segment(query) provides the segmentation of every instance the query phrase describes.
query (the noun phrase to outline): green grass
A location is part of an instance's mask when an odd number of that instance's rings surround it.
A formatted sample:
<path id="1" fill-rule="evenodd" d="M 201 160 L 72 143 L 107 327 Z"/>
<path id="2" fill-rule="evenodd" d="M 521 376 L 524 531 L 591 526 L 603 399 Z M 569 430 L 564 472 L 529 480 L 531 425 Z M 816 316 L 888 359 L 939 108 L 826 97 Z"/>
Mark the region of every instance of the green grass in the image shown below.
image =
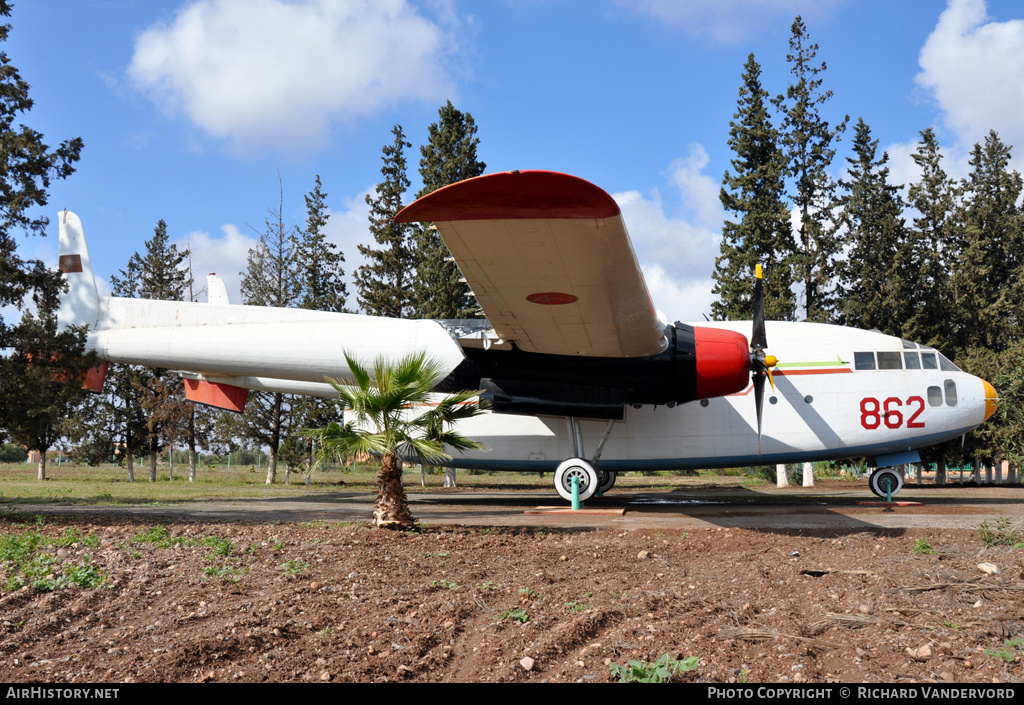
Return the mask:
<path id="1" fill-rule="evenodd" d="M 674 675 L 691 671 L 696 669 L 698 665 L 698 657 L 692 656 L 686 659 L 678 660 L 673 658 L 667 653 L 652 663 L 638 660 L 630 660 L 626 666 L 621 666 L 613 662 L 609 664 L 612 676 L 617 677 L 620 683 L 636 682 L 641 683 L 662 683 L 670 681 Z"/>
<path id="2" fill-rule="evenodd" d="M 1020 637 L 1013 639 L 1004 639 L 1004 648 L 996 650 L 987 649 L 982 652 L 986 655 L 997 657 L 1007 663 L 1011 663 L 1015 661 L 1018 651 L 1024 651 L 1024 637 Z"/>
<path id="3" fill-rule="evenodd" d="M 53 554 L 57 549 L 74 545 L 92 547 L 99 546 L 99 539 L 95 535 L 83 536 L 74 527 L 70 527 L 57 537 L 50 537 L 40 531 L 46 525 L 40 520 L 31 528 L 24 524 L 24 531 L 0 535 L 0 572 L 7 575 L 7 579 L 0 591 L 11 592 L 29 584 L 42 591 L 59 590 L 74 586 L 90 589 L 105 585 L 106 575 L 92 564 L 89 554 L 84 554 L 79 565 L 64 564 Z"/>
<path id="4" fill-rule="evenodd" d="M 979 541 L 984 545 L 989 546 L 1003 545 L 1017 548 L 1024 548 L 1024 531 L 1019 530 L 1023 522 L 1019 521 L 1014 524 L 1010 518 L 1005 516 L 997 518 L 994 526 L 990 526 L 987 520 L 983 521 L 978 530 Z"/>
<path id="5" fill-rule="evenodd" d="M 284 562 L 280 566 L 284 572 L 295 575 L 297 575 L 308 569 L 308 563 L 298 559 L 294 559 Z"/>
<path id="6" fill-rule="evenodd" d="M 48 481 L 38 482 L 34 463 L 0 463 L 0 504 L 33 503 L 88 505 L 129 505 L 144 504 L 167 505 L 200 499 L 215 500 L 300 496 L 329 492 L 376 493 L 377 466 L 359 463 L 350 473 L 336 468 L 314 473 L 308 486 L 299 473 L 292 473 L 292 484 L 284 485 L 284 471 L 279 472 L 275 485 L 265 485 L 266 467 L 238 466 L 200 467 L 195 484 L 187 481 L 187 467 L 176 464 L 174 479 L 169 478 L 167 464 L 158 465 L 158 481 L 150 483 L 148 463 L 135 467 L 135 482 L 129 484 L 125 467 L 105 465 L 96 467 L 66 463 L 48 463 Z M 754 495 L 774 491 L 774 486 L 756 481 L 743 471 L 716 470 L 684 475 L 675 472 L 623 473 L 617 479 L 617 488 L 635 491 L 705 491 L 744 492 Z M 459 471 L 460 492 L 487 491 L 551 491 L 551 474 L 505 472 L 475 473 Z M 443 483 L 444 475 L 426 475 L 426 487 L 421 487 L 418 467 L 408 467 L 404 470 L 406 491 L 410 494 L 439 491 Z"/>
<path id="7" fill-rule="evenodd" d="M 514 608 L 505 611 L 498 616 L 499 620 L 510 619 L 524 624 L 530 621 L 530 617 L 524 609 L 520 608 Z"/>
<path id="8" fill-rule="evenodd" d="M 928 540 L 924 538 L 917 539 L 911 552 L 923 554 L 934 554 L 935 551 Z"/>

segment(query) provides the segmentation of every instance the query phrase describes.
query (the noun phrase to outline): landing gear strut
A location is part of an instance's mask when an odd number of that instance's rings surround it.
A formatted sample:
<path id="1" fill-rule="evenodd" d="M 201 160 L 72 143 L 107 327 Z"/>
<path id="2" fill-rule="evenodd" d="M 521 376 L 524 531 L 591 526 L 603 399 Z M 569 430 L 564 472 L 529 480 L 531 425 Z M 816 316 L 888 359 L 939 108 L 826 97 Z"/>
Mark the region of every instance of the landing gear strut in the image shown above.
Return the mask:
<path id="1" fill-rule="evenodd" d="M 600 492 L 602 494 L 612 489 L 616 480 L 616 472 L 596 470 L 596 466 L 615 421 L 609 421 L 592 460 L 588 461 L 583 458 L 584 452 L 579 419 L 575 417 L 567 417 L 570 439 L 573 449 L 574 456 L 562 462 L 555 472 L 554 482 L 556 490 L 561 497 L 567 501 L 572 501 L 572 478 L 578 478 L 579 501 L 586 501 Z"/>
<path id="2" fill-rule="evenodd" d="M 897 494 L 902 488 L 904 483 L 903 478 L 899 472 L 890 468 L 876 470 L 869 476 L 869 488 L 875 495 L 883 499 L 888 499 Z"/>

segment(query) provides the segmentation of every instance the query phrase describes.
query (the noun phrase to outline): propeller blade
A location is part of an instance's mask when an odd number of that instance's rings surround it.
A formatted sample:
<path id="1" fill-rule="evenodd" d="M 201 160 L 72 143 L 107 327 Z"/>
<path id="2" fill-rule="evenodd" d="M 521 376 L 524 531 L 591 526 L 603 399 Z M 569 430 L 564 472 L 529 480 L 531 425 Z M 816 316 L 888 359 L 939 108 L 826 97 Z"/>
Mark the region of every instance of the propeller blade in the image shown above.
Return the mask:
<path id="1" fill-rule="evenodd" d="M 753 384 L 754 388 L 756 412 L 759 455 L 761 454 L 762 420 L 765 374 L 759 370 L 755 370 L 753 377 Z"/>
<path id="2" fill-rule="evenodd" d="M 751 341 L 751 347 L 756 350 L 763 350 L 767 348 L 765 328 L 764 298 L 762 272 L 762 268 L 759 263 L 756 267 L 756 276 L 752 302 L 753 306 L 753 331 Z"/>

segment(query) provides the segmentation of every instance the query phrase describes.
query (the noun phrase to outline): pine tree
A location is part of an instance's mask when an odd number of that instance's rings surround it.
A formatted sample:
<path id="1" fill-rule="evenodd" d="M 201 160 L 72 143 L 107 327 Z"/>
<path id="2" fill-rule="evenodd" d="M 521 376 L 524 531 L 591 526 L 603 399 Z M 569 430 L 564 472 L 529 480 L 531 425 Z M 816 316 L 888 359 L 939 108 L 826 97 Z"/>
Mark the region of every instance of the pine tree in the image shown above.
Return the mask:
<path id="1" fill-rule="evenodd" d="M 416 196 L 420 198 L 442 187 L 483 174 L 486 164 L 477 159 L 477 127 L 471 115 L 457 110 L 449 100 L 439 111 L 439 122 L 431 124 L 428 130 L 428 144 L 421 146 L 420 172 L 424 186 Z M 467 318 L 480 316 L 479 309 L 457 267 L 450 259 L 450 254 L 436 230 L 426 224 L 417 232 L 417 276 L 414 286 L 417 316 L 423 318 Z"/>
<path id="2" fill-rule="evenodd" d="M 961 368 L 984 379 L 999 381 L 1011 380 L 1020 375 L 1024 350 L 1019 335 L 1024 294 L 1024 225 L 1018 204 L 1024 187 L 1020 173 L 1009 168 L 1011 150 L 994 131 L 973 148 L 969 161 L 971 171 L 961 184 L 962 198 L 954 216 L 955 222 L 948 292 L 949 306 L 950 353 Z M 965 444 L 949 443 L 941 449 L 948 458 L 991 462 L 1001 453 L 1013 451 L 1019 441 L 1013 437 L 1014 414 L 1005 411 L 970 434 Z"/>
<path id="3" fill-rule="evenodd" d="M 724 223 L 721 249 L 713 276 L 716 283 L 713 292 L 719 298 L 711 304 L 714 320 L 744 320 L 752 316 L 752 278 L 757 263 L 764 267 L 766 318 L 774 320 L 792 320 L 795 306 L 792 291 L 792 267 L 790 262 L 795 248 L 788 211 L 784 203 L 784 178 L 785 160 L 777 145 L 778 135 L 768 116 L 767 94 L 760 82 L 761 68 L 751 53 L 744 67 L 743 82 L 740 88 L 737 111 L 730 125 L 729 145 L 735 154 L 732 164 L 732 173 L 726 171 L 720 196 L 724 210 L 735 215 L 739 222 L 728 220 Z"/>
<path id="4" fill-rule="evenodd" d="M 10 354 L 0 356 L 0 441 L 6 432 L 21 437 L 22 429 L 60 412 L 70 394 L 83 394 L 76 383 L 65 385 L 66 389 L 46 383 L 42 376 L 49 374 L 68 380 L 76 379 L 83 356 L 85 335 L 80 329 L 58 335 L 55 318 L 60 294 L 65 287 L 61 273 L 50 269 L 41 261 L 26 261 L 19 256 L 14 233 L 20 231 L 32 235 L 44 235 L 49 219 L 39 214 L 48 202 L 47 190 L 53 180 L 66 178 L 72 174 L 83 147 L 81 138 L 64 141 L 55 150 L 44 144 L 43 135 L 20 122 L 33 105 L 28 86 L 5 52 L 0 52 L 0 216 L 0 350 L 10 350 Z M 4 320 L 3 310 L 10 307 L 23 309 L 30 300 L 35 307 L 36 315 L 25 314 L 18 325 Z M 12 4 L 7 0 L 0 0 L 0 17 L 10 17 Z M 0 43 L 6 42 L 12 25 L 0 23 Z M 46 433 L 36 435 L 38 444 L 46 443 Z"/>
<path id="5" fill-rule="evenodd" d="M 302 293 L 302 281 L 296 256 L 298 243 L 294 227 L 286 226 L 283 219 L 283 185 L 281 185 L 279 204 L 276 209 L 269 209 L 264 229 L 255 247 L 249 250 L 246 272 L 242 273 L 241 291 L 245 304 L 284 308 L 295 307 Z M 278 453 L 283 437 L 287 435 L 291 417 L 290 398 L 280 393 L 257 393 L 250 393 L 245 412 L 238 418 L 225 417 L 226 423 L 235 430 L 222 435 L 229 437 L 235 432 L 270 448 L 266 484 L 272 484 L 276 479 Z"/>
<path id="6" fill-rule="evenodd" d="M 942 154 L 932 128 L 920 132 L 921 140 L 913 157 L 915 163 L 921 170 L 921 180 L 909 186 L 907 203 L 918 215 L 913 221 L 919 268 L 911 311 L 904 328 L 907 338 L 952 354 L 949 327 L 951 312 L 949 304 L 949 272 L 954 243 L 953 218 L 959 192 L 957 185 L 941 167 Z"/>
<path id="7" fill-rule="evenodd" d="M 826 70 L 826 64 L 813 65 L 819 46 L 811 42 L 802 19 L 798 16 L 791 27 L 790 52 L 787 56 L 793 80 L 785 95 L 778 95 L 772 102 L 782 115 L 781 139 L 788 157 L 787 173 L 793 180 L 790 200 L 800 219 L 797 242 L 799 252 L 795 260 L 797 278 L 803 285 L 803 306 L 805 319 L 811 321 L 828 321 L 835 314 L 835 297 L 833 289 L 836 260 L 842 249 L 842 243 L 831 220 L 831 212 L 835 186 L 828 171 L 835 153 L 831 145 L 845 129 L 848 116 L 833 129 L 819 114 L 819 108 L 832 97 L 832 91 L 822 91 L 820 74 Z"/>
<path id="8" fill-rule="evenodd" d="M 370 207 L 370 232 L 381 249 L 359 244 L 359 249 L 367 261 L 356 272 L 357 299 L 362 310 L 369 315 L 402 318 L 409 317 L 413 311 L 413 285 L 416 260 L 411 239 L 411 226 L 395 223 L 391 219 L 403 208 L 403 196 L 409 185 L 404 150 L 412 145 L 405 140 L 401 125 L 393 127 L 394 143 L 384 146 L 382 160 L 384 164 L 381 170 L 384 180 L 376 186 L 375 195 L 366 195 L 366 202 Z"/>
<path id="9" fill-rule="evenodd" d="M 134 482 L 134 458 L 144 453 L 149 446 L 146 414 L 141 401 L 146 382 L 152 378 L 152 371 L 138 366 L 119 363 L 110 363 L 103 390 L 93 401 L 89 408 L 79 415 L 80 422 L 74 428 L 73 439 L 79 446 L 84 460 L 92 466 L 115 459 L 126 464 L 127 482 Z M 129 260 L 126 270 L 120 270 L 121 276 L 111 275 L 111 290 L 114 297 L 139 298 L 142 258 L 134 257 Z"/>
<path id="10" fill-rule="evenodd" d="M 307 210 L 306 228 L 302 232 L 296 248 L 296 259 L 301 282 L 301 292 L 297 303 L 299 308 L 324 311 L 344 312 L 347 294 L 342 265 L 346 259 L 336 246 L 326 240 L 325 229 L 329 216 L 325 202 L 326 198 L 319 175 L 316 175 L 314 190 L 304 197 Z M 294 401 L 294 427 L 311 427 L 325 425 L 333 420 L 333 404 L 327 400 L 314 397 L 305 397 Z M 312 468 L 313 452 L 311 439 L 292 434 L 282 446 L 282 456 L 288 467 L 305 464 L 307 477 Z M 294 457 L 289 457 L 284 453 L 287 448 L 295 449 Z"/>
<path id="11" fill-rule="evenodd" d="M 11 333 L 16 345 L 10 355 L 3 359 L 3 373 L 0 377 L 0 416 L 4 421 L 4 429 L 15 443 L 40 453 L 37 474 L 39 480 L 46 480 L 46 451 L 70 432 L 69 423 L 74 411 L 87 394 L 82 385 L 86 371 L 97 362 L 94 354 L 82 355 L 83 337 L 81 329 L 57 330 L 55 309 L 40 309 L 38 316 L 28 311 Z"/>
<path id="12" fill-rule="evenodd" d="M 855 128 L 854 156 L 848 159 L 848 181 L 841 180 L 839 184 L 844 194 L 839 199 L 838 224 L 846 228 L 846 238 L 850 245 L 847 257 L 840 267 L 840 280 L 843 286 L 839 317 L 841 323 L 858 328 L 875 329 L 891 335 L 902 336 L 904 322 L 910 317 L 919 266 L 913 234 L 909 232 L 901 215 L 903 207 L 899 186 L 889 185 L 888 153 L 876 159 L 878 140 L 872 140 L 869 126 L 860 118 Z"/>
<path id="13" fill-rule="evenodd" d="M 140 298 L 167 301 L 182 301 L 191 284 L 188 264 L 189 250 L 179 251 L 176 245 L 170 242 L 165 221 L 160 219 L 154 229 L 154 236 L 145 242 L 145 256 L 134 253 L 130 259 L 127 272 L 122 269 L 122 278 L 128 278 L 133 272 L 138 278 L 137 294 Z M 172 423 L 180 414 L 180 408 L 184 401 L 184 391 L 180 376 L 166 370 L 156 369 L 137 371 L 141 403 L 147 414 L 149 469 L 149 480 L 154 483 L 157 478 L 157 460 L 161 449 L 178 436 L 178 430 Z M 112 278 L 113 284 L 118 285 L 123 281 Z"/>
<path id="14" fill-rule="evenodd" d="M 314 190 L 305 196 L 307 211 L 306 227 L 297 243 L 295 255 L 299 271 L 301 288 L 297 304 L 299 308 L 324 311 L 344 312 L 347 295 L 347 287 L 344 280 L 344 255 L 334 244 L 327 241 L 325 228 L 329 218 L 320 176 L 316 175 Z"/>
<path id="15" fill-rule="evenodd" d="M 963 202 L 957 213 L 956 255 L 951 268 L 950 287 L 953 303 L 951 326 L 955 351 L 962 351 L 976 345 L 1000 353 L 1017 339 L 1024 296 L 1021 278 L 1024 253 L 1021 213 L 1017 205 L 1022 191 L 1022 175 L 1009 169 L 1011 148 L 1003 143 L 993 130 L 982 143 L 974 145 L 969 161 L 971 172 L 962 184 Z"/>

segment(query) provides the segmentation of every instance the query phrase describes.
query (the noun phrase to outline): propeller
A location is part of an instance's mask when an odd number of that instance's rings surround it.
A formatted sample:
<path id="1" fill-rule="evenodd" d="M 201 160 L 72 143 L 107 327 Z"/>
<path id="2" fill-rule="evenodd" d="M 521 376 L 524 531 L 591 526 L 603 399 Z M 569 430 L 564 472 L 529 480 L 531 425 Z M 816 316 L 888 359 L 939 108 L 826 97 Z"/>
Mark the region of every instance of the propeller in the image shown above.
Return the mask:
<path id="1" fill-rule="evenodd" d="M 766 354 L 767 343 L 765 330 L 764 299 L 762 269 L 761 265 L 757 263 L 753 299 L 753 328 L 750 349 L 750 365 L 755 397 L 759 452 L 761 452 L 762 420 L 764 389 L 765 379 L 769 382 L 774 391 L 774 384 L 772 376 L 772 369 L 777 363 L 776 357 Z"/>

